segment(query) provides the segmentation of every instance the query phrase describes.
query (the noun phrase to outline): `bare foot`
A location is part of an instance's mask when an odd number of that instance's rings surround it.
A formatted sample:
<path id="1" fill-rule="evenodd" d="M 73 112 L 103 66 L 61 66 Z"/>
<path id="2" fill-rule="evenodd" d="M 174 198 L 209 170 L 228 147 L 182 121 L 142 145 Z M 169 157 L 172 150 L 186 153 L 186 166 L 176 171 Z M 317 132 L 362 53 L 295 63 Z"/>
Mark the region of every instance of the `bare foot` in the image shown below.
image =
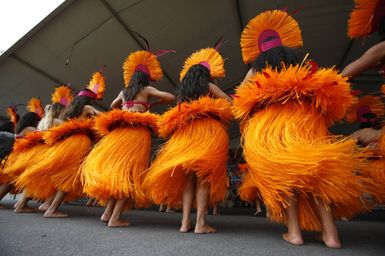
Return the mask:
<path id="1" fill-rule="evenodd" d="M 289 243 L 290 243 L 294 245 L 302 245 L 304 244 L 303 239 L 301 235 L 292 235 L 288 233 L 286 233 L 282 235 L 283 239 Z"/>
<path id="2" fill-rule="evenodd" d="M 20 202 L 18 201 L 14 204 L 13 208 L 16 209 L 18 206 Z"/>
<path id="3" fill-rule="evenodd" d="M 215 233 L 216 231 L 216 229 L 206 224 L 202 226 L 200 226 L 196 225 L 195 228 L 194 233 L 199 234 L 204 234 Z"/>
<path id="4" fill-rule="evenodd" d="M 165 212 L 168 213 L 176 213 L 174 212 L 176 211 L 171 208 L 167 208 Z"/>
<path id="5" fill-rule="evenodd" d="M 164 205 L 160 205 L 159 210 L 159 212 L 164 212 L 165 210 L 165 206 Z"/>
<path id="6" fill-rule="evenodd" d="M 130 225 L 130 222 L 126 221 L 127 220 L 117 219 L 119 220 L 110 219 L 108 222 L 108 227 L 126 227 Z"/>
<path id="7" fill-rule="evenodd" d="M 38 208 L 38 211 L 42 212 L 46 212 L 48 209 L 50 205 L 49 203 L 45 203 L 41 204 Z"/>
<path id="8" fill-rule="evenodd" d="M 339 236 L 331 236 L 327 237 L 322 234 L 322 240 L 327 247 L 329 248 L 338 249 L 342 247 L 341 243 L 338 237 Z"/>
<path id="9" fill-rule="evenodd" d="M 184 223 L 182 221 L 182 224 L 180 228 L 180 232 L 182 233 L 186 233 L 191 231 L 192 230 L 191 223 L 192 222 L 188 221 Z"/>
<path id="10" fill-rule="evenodd" d="M 100 219 L 102 222 L 108 223 L 111 217 L 111 214 L 103 213 Z"/>
<path id="11" fill-rule="evenodd" d="M 43 216 L 46 218 L 61 218 L 68 217 L 68 214 L 57 211 L 53 212 L 49 212 L 47 211 Z"/>
<path id="12" fill-rule="evenodd" d="M 17 208 L 13 211 L 16 213 L 32 213 L 37 211 L 33 208 L 31 208 L 27 206 L 24 207 L 20 209 L 18 208 Z"/>

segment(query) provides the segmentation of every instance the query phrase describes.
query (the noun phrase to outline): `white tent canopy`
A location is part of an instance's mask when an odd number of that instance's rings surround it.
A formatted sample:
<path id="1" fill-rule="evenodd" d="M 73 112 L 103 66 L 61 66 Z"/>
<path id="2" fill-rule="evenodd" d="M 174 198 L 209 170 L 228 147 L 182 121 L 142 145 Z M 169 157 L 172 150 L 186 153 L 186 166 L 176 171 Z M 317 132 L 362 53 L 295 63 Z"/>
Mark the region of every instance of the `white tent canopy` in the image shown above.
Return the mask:
<path id="1" fill-rule="evenodd" d="M 241 31 L 251 18 L 266 9 L 276 8 L 279 1 L 279 7 L 291 10 L 302 9 L 294 16 L 301 26 L 304 42 L 304 50 L 309 52 L 311 57 L 322 66 L 336 66 L 340 68 L 359 56 L 370 46 L 377 41 L 376 35 L 364 41 L 350 41 L 346 35 L 347 20 L 353 5 L 353 0 L 297 0 L 276 1 L 238 0 L 91 0 L 67 0 L 0 57 L 0 103 L 3 107 L 11 103 L 26 103 L 31 96 L 40 97 L 44 105 L 50 102 L 50 96 L 55 86 L 71 83 L 72 87 L 80 89 L 87 83 L 92 73 L 100 69 L 101 65 L 106 65 L 107 90 L 104 98 L 100 105 L 107 108 L 123 87 L 122 64 L 129 53 L 142 48 L 144 44 L 131 30 L 137 31 L 148 39 L 152 50 L 173 49 L 178 52 L 159 58 L 165 73 L 164 79 L 154 85 L 163 90 L 174 92 L 183 62 L 193 51 L 203 47 L 212 46 L 222 35 L 227 42 L 220 50 L 225 59 L 226 78 L 217 82 L 227 93 L 231 93 L 243 78 L 249 67 L 242 63 L 239 42 Z M 369 73 L 357 78 L 358 83 L 377 85 L 381 83 L 380 78 L 374 73 Z M 237 132 L 234 128 L 231 135 L 237 138 Z M 5 110 L 2 108 L 0 115 L 5 117 Z M 154 110 L 162 113 L 164 108 Z"/>

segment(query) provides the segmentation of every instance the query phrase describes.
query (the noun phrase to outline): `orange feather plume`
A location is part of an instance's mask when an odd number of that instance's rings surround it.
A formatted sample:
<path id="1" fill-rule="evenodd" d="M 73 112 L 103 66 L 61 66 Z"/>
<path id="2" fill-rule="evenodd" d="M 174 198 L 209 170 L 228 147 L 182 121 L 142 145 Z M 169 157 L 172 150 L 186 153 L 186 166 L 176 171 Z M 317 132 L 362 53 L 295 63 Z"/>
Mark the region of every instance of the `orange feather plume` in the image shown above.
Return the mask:
<path id="1" fill-rule="evenodd" d="M 147 112 L 144 113 L 130 112 L 117 109 L 101 114 L 95 118 L 95 123 L 94 128 L 98 133 L 99 135 L 104 136 L 110 133 L 110 131 L 118 127 L 143 126 L 151 128 L 156 134 L 158 129 L 157 125 L 157 121 L 159 117 L 158 115 Z"/>
<path id="2" fill-rule="evenodd" d="M 219 99 L 214 99 L 207 96 L 206 97 L 202 97 L 197 100 L 190 102 L 184 102 L 177 106 L 164 113 L 158 123 L 159 127 L 159 135 L 162 137 L 166 137 L 170 135 L 177 129 L 179 129 L 195 119 L 214 117 L 223 123 L 228 124 L 232 119 L 232 115 L 230 106 L 227 100 L 221 98 Z"/>
<path id="3" fill-rule="evenodd" d="M 381 92 L 383 95 L 384 98 L 385 94 L 385 85 L 384 83 L 381 87 Z"/>
<path id="4" fill-rule="evenodd" d="M 105 78 L 101 72 L 95 72 L 92 76 L 92 77 L 87 88 L 88 89 L 95 93 L 97 95 L 97 99 L 100 100 L 103 98 L 106 86 L 105 82 Z"/>
<path id="5" fill-rule="evenodd" d="M 16 109 L 15 107 L 11 106 L 12 107 L 7 107 L 7 113 L 9 116 L 11 121 L 14 125 L 15 128 L 19 119 L 19 115 L 17 114 Z"/>
<path id="6" fill-rule="evenodd" d="M 37 114 L 42 118 L 44 114 L 44 110 L 43 108 L 40 100 L 36 98 L 31 98 L 29 102 L 28 101 L 27 109 L 28 111 L 33 112 Z"/>
<path id="7" fill-rule="evenodd" d="M 59 126 L 53 127 L 44 133 L 44 139 L 47 144 L 50 145 L 54 144 L 58 142 L 76 134 L 84 134 L 90 137 L 93 137 L 93 130 L 92 128 L 94 123 L 93 119 L 70 119 L 64 123 Z"/>
<path id="8" fill-rule="evenodd" d="M 262 72 L 255 73 L 253 77 L 236 89 L 236 96 L 234 99 L 234 112 L 235 117 L 242 120 L 248 118 L 257 110 L 262 109 L 268 105 L 274 103 L 279 103 L 283 104 L 289 101 L 295 101 L 301 104 L 306 102 L 311 104 L 317 110 L 325 116 L 329 126 L 334 122 L 343 118 L 347 110 L 354 102 L 354 98 L 350 93 L 350 85 L 347 80 L 347 78 L 342 76 L 332 69 L 322 68 L 315 72 L 311 71 L 310 65 L 301 66 L 299 65 L 292 66 L 292 65 L 284 68 L 279 72 L 269 67 Z"/>
<path id="9" fill-rule="evenodd" d="M 148 72 L 151 80 L 160 80 L 163 76 L 163 72 L 160 64 L 155 55 L 148 51 L 143 50 L 139 51 L 136 51 L 130 54 L 125 60 L 123 64 L 123 74 L 125 86 L 129 86 L 131 79 L 132 75 L 137 71 L 138 71 L 138 67 L 147 71 Z"/>
<path id="10" fill-rule="evenodd" d="M 294 48 L 301 47 L 303 44 L 301 33 L 301 31 L 298 24 L 287 12 L 279 10 L 270 10 L 262 13 L 250 20 L 248 24 L 243 31 L 241 35 L 241 48 L 243 60 L 246 64 L 252 62 L 255 58 L 259 56 L 261 52 L 259 48 L 259 39 L 262 33 L 266 31 L 275 31 L 279 36 L 283 46 Z"/>
<path id="11" fill-rule="evenodd" d="M 67 105 L 72 101 L 73 97 L 72 98 L 71 89 L 67 86 L 63 85 L 61 86 L 56 88 L 51 98 L 52 103 L 59 103 L 65 106 L 69 106 Z"/>
<path id="12" fill-rule="evenodd" d="M 210 76 L 213 78 L 220 78 L 225 76 L 224 61 L 222 57 L 215 48 L 205 48 L 198 51 L 194 52 L 191 56 L 187 58 L 185 62 L 182 70 L 180 74 L 180 80 L 181 82 L 183 78 L 189 69 L 194 65 L 205 63 L 203 64 L 208 67 L 210 71 Z"/>
<path id="13" fill-rule="evenodd" d="M 375 114 L 377 119 L 378 118 L 384 116 L 385 112 L 385 107 L 383 102 L 382 102 L 380 97 L 368 95 L 360 98 L 358 102 L 352 105 L 347 111 L 345 118 L 349 123 L 352 123 L 360 119 L 360 115 L 364 114 L 365 113 L 360 113 L 360 111 L 363 107 L 368 112 L 366 113 L 371 113 Z"/>
<path id="14" fill-rule="evenodd" d="M 380 18 L 375 16 L 376 9 L 381 7 L 381 5 L 385 5 L 385 1 L 381 0 L 355 0 L 355 5 L 353 10 L 350 15 L 348 23 L 348 37 L 352 39 L 369 35 L 376 31 L 378 28 L 378 21 L 374 20 Z"/>

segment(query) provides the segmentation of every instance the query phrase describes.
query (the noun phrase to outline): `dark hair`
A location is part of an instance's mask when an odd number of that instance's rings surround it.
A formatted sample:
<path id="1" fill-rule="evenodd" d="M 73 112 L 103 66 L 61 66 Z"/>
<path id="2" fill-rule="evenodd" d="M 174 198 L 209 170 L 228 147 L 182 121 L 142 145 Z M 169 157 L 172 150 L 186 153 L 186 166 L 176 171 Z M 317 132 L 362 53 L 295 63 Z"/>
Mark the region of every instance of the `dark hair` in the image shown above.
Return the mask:
<path id="1" fill-rule="evenodd" d="M 61 114 L 65 108 L 65 106 L 59 103 L 55 103 L 50 106 L 50 110 L 52 113 L 53 118 L 59 118 Z"/>
<path id="2" fill-rule="evenodd" d="M 21 133 L 25 128 L 30 127 L 37 127 L 38 123 L 40 120 L 40 116 L 37 114 L 33 112 L 27 112 L 26 114 L 22 115 L 20 119 L 17 124 L 15 132 L 17 134 Z"/>
<path id="3" fill-rule="evenodd" d="M 385 16 L 383 16 L 380 20 L 379 24 L 379 28 L 378 33 L 379 33 L 380 41 L 381 42 L 385 40 Z"/>
<path id="4" fill-rule="evenodd" d="M 150 78 L 149 75 L 143 72 L 137 71 L 132 76 L 128 87 L 123 88 L 123 97 L 125 102 L 133 100 L 138 93 L 144 88 L 149 85 Z"/>
<path id="5" fill-rule="evenodd" d="M 79 95 L 75 97 L 67 107 L 65 111 L 62 114 L 60 118 L 60 119 L 65 120 L 78 117 L 82 114 L 83 109 L 85 105 L 89 105 L 92 104 L 93 100 L 92 98 L 85 96 L 79 96 Z M 87 91 L 92 92 L 91 90 L 87 89 L 82 89 L 82 91 Z"/>
<path id="6" fill-rule="evenodd" d="M 12 133 L 14 133 L 14 128 L 15 130 L 14 124 L 10 121 L 7 121 L 3 122 L 0 126 L 0 131 Z"/>
<path id="7" fill-rule="evenodd" d="M 283 68 L 282 64 L 288 65 L 293 64 L 299 64 L 303 61 L 304 57 L 304 53 L 298 49 L 290 48 L 283 46 L 278 46 L 260 54 L 252 63 L 252 68 L 254 72 L 260 71 L 269 66 L 279 71 Z"/>
<path id="8" fill-rule="evenodd" d="M 183 78 L 179 86 L 177 87 L 176 92 L 177 100 L 180 102 L 190 101 L 195 100 L 202 96 L 209 94 L 209 82 L 212 82 L 209 69 L 202 65 L 199 64 L 191 66 Z"/>
<path id="9" fill-rule="evenodd" d="M 7 157 L 12 151 L 13 146 L 15 141 L 15 137 L 13 133 L 14 132 L 6 132 L 2 131 L 1 133 L 0 131 L 0 146 L 1 144 L 0 151 L 0 161 L 1 161 Z"/>

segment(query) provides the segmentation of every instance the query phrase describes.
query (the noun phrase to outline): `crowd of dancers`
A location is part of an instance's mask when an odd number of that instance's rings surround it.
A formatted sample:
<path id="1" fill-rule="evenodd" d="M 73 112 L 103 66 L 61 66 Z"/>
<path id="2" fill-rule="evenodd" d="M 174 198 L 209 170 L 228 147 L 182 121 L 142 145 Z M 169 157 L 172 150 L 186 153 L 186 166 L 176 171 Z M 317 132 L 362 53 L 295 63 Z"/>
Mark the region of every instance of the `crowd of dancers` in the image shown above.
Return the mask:
<path id="1" fill-rule="evenodd" d="M 120 217 L 126 209 L 147 207 L 154 203 L 176 209 L 181 208 L 183 213 L 180 232 L 211 233 L 217 231 L 207 224 L 205 219 L 207 208 L 225 200 L 228 189 L 227 164 L 229 139 L 227 126 L 234 117 L 239 121 L 242 136 L 241 143 L 245 162 L 244 173 L 238 192 L 241 199 L 252 202 L 262 199 L 268 210 L 270 220 L 287 224 L 288 232 L 283 235 L 284 240 L 297 245 L 304 244 L 300 230 L 321 231 L 321 240 L 330 248 L 341 247 L 334 220 L 354 216 L 371 210 L 374 205 L 383 203 L 385 198 L 385 135 L 378 123 L 385 110 L 380 97 L 368 95 L 358 98 L 351 89 L 349 79 L 373 67 L 385 68 L 385 0 L 366 1 L 358 0 L 349 20 L 349 37 L 354 38 L 366 36 L 379 30 L 381 42 L 370 49 L 360 58 L 346 67 L 341 73 L 335 69 L 320 67 L 300 49 L 303 44 L 299 23 L 285 10 L 268 10 L 252 18 L 241 34 L 241 49 L 244 62 L 251 67 L 231 98 L 216 83 L 216 78 L 225 77 L 224 61 L 219 52 L 221 40 L 215 46 L 195 51 L 184 63 L 175 95 L 155 88 L 148 83 L 162 79 L 162 69 L 158 58 L 168 51 L 153 52 L 149 49 L 133 52 L 124 60 L 123 73 L 125 86 L 111 104 L 111 110 L 103 113 L 91 105 L 102 98 L 107 86 L 102 72 L 94 73 L 87 87 L 72 99 L 71 90 L 68 86 L 59 86 L 52 95 L 52 103 L 43 108 L 39 100 L 33 98 L 28 105 L 28 112 L 19 118 L 13 105 L 8 108 L 11 121 L 3 123 L 0 131 L 2 167 L 0 174 L 0 199 L 10 192 L 22 194 L 15 206 L 16 213 L 33 211 L 27 204 L 31 198 L 42 201 L 39 210 L 44 212 L 44 217 L 67 217 L 57 209 L 64 202 L 87 196 L 94 199 L 105 208 L 101 218 L 110 227 L 129 226 L 128 222 Z M 348 137 L 333 135 L 328 131 L 329 126 L 344 119 L 350 122 L 361 122 L 364 128 Z M 150 164 L 152 135 L 166 139 Z M 171 104 L 176 101 L 176 105 L 161 115 L 151 113 L 150 109 L 156 105 Z M 191 221 L 191 211 L 195 206 L 197 214 L 195 224 Z"/>

